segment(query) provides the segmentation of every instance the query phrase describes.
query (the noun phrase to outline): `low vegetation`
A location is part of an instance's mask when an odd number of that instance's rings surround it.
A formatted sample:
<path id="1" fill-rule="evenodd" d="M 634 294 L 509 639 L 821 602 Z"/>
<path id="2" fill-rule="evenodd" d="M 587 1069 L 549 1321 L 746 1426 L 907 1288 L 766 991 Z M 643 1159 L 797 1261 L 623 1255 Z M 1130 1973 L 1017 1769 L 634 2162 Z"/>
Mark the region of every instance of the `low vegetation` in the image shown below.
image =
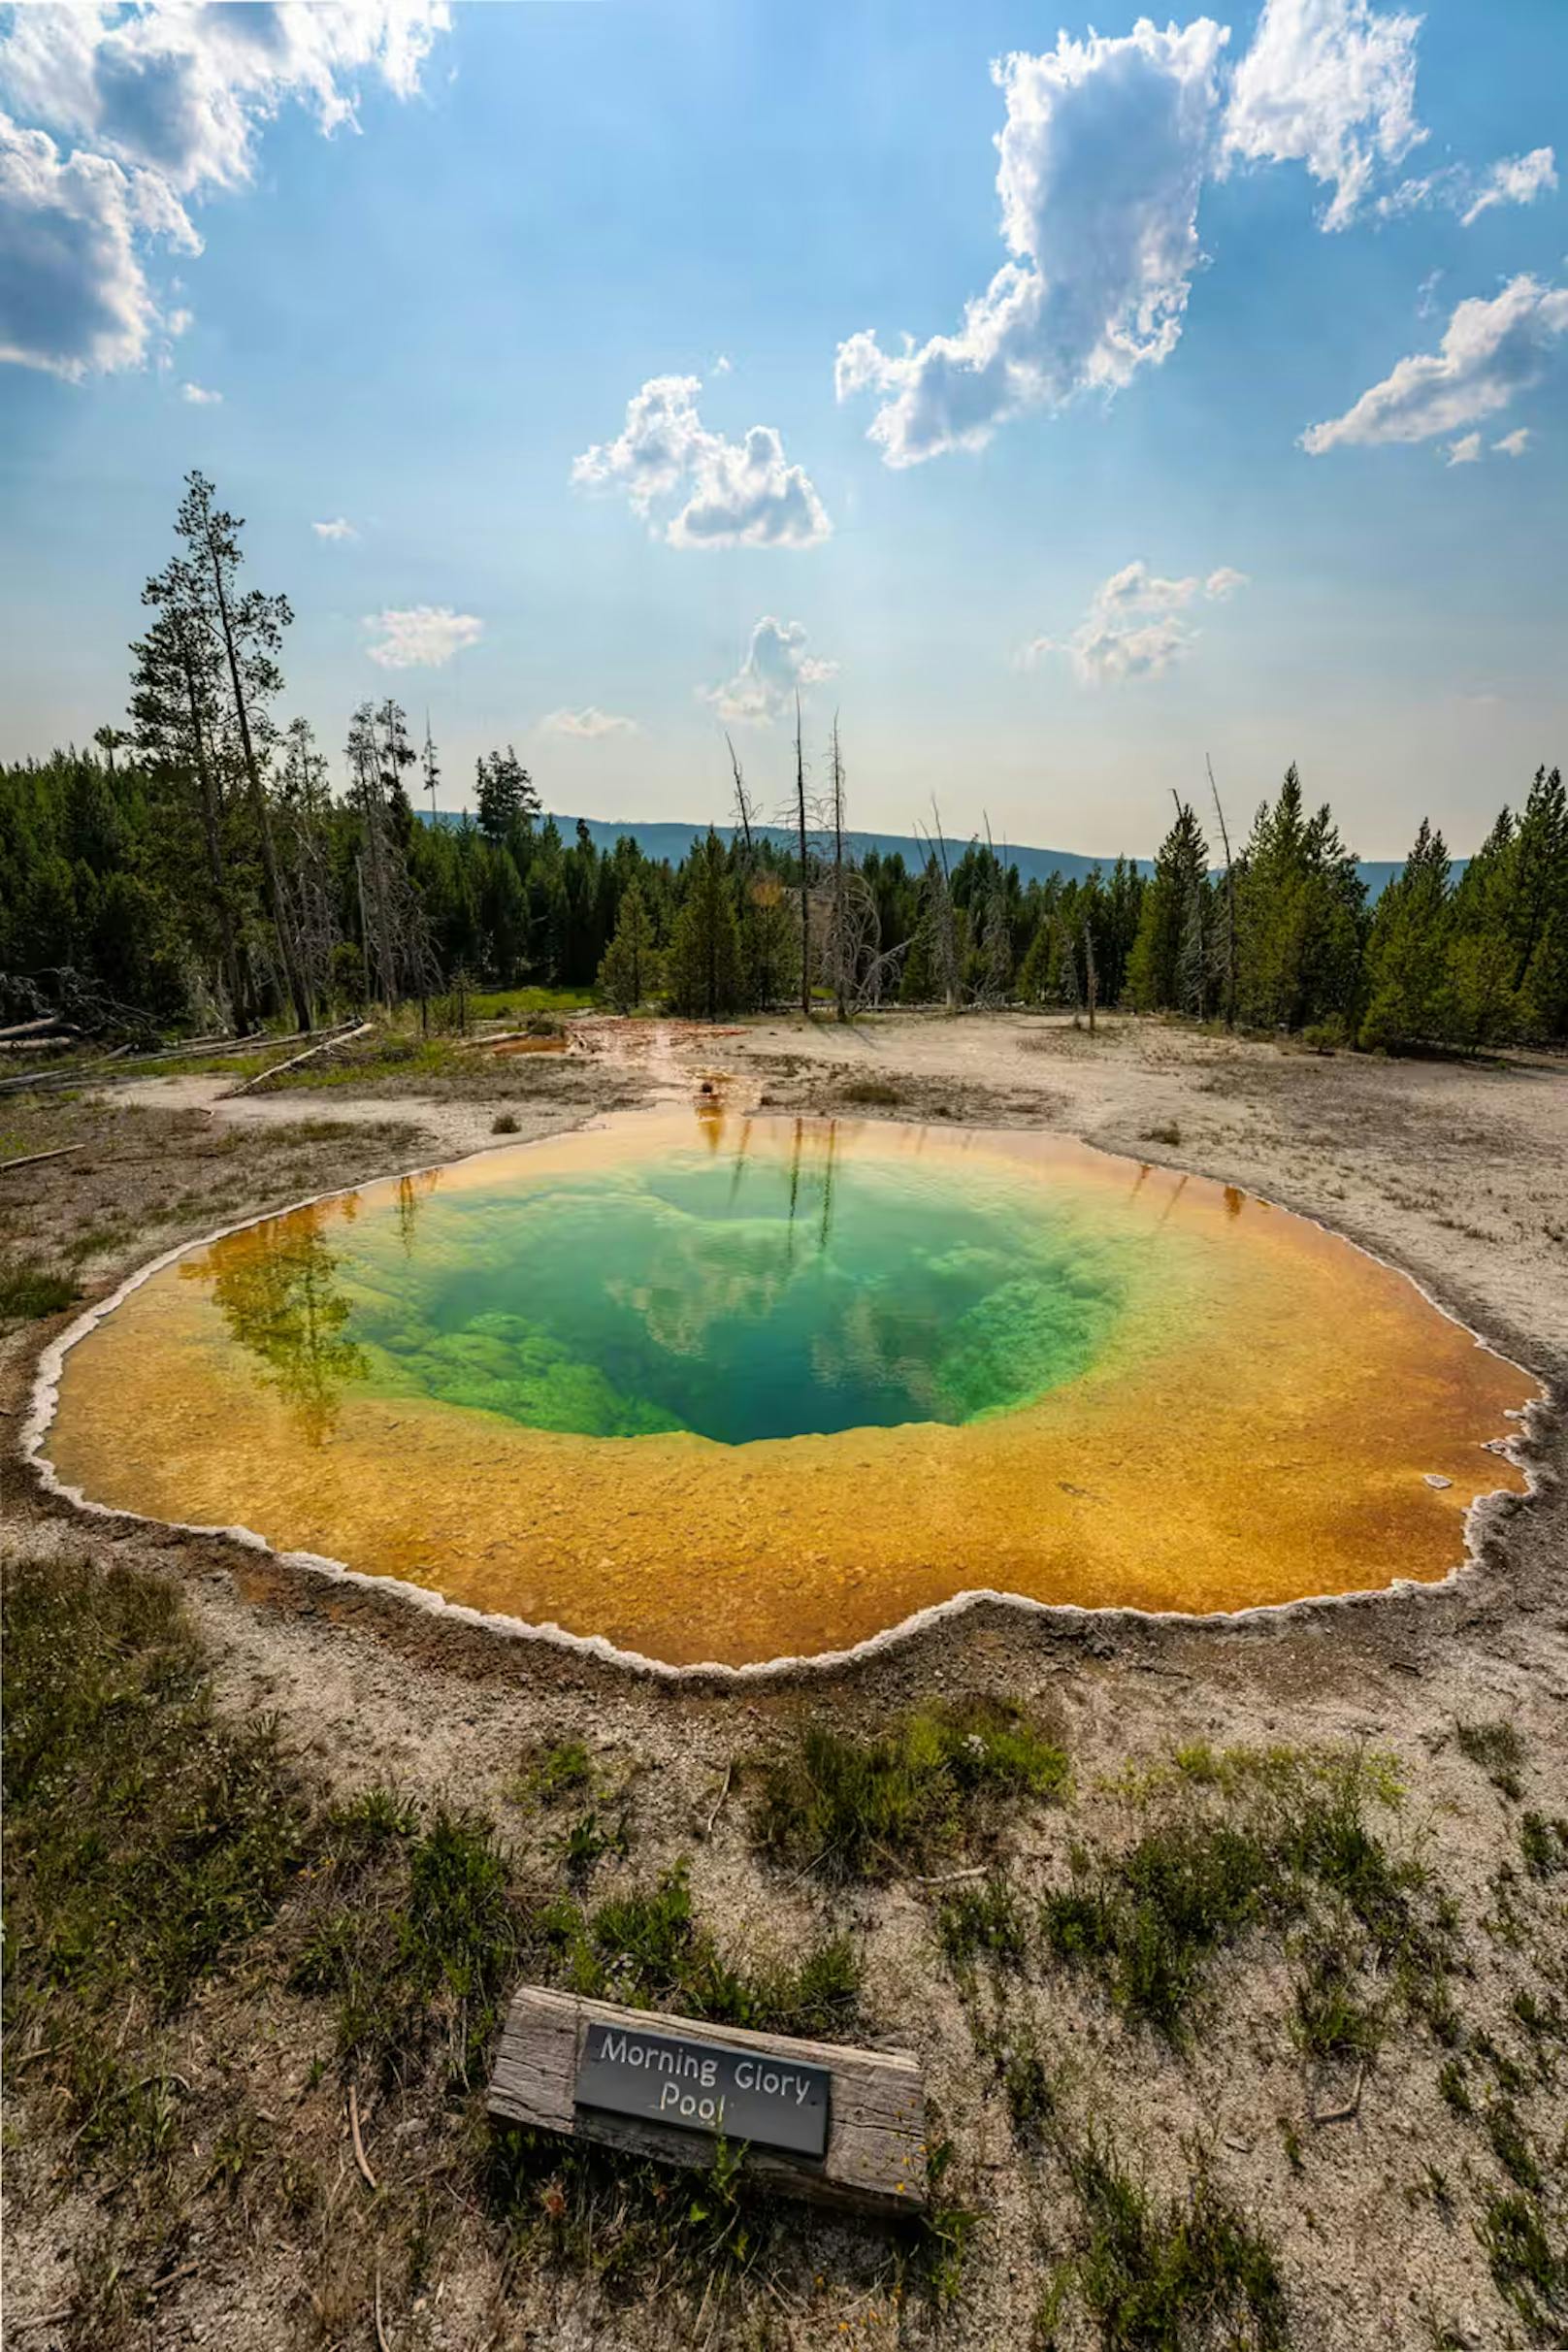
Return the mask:
<path id="1" fill-rule="evenodd" d="M 962 1846 L 993 1841 L 1005 1812 L 1022 1801 L 1058 1801 L 1071 1782 L 1067 1757 L 1014 1709 L 977 1704 L 964 1709 L 913 1712 L 872 1737 L 844 1736 L 823 1725 L 809 1724 L 787 1753 L 760 1764 L 752 1828 L 760 1846 L 782 1862 L 830 1879 L 883 1878 L 913 1872 Z"/>

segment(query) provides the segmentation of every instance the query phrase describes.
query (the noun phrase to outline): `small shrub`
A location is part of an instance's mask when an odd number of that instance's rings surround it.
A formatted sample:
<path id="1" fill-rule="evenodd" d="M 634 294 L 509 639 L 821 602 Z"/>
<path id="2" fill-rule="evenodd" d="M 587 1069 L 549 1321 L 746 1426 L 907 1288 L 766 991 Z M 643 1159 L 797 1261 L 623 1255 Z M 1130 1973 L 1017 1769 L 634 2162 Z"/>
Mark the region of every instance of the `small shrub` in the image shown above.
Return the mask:
<path id="1" fill-rule="evenodd" d="M 1455 1725 L 1455 1738 L 1461 1752 L 1485 1771 L 1494 1786 L 1507 1797 L 1516 1801 L 1523 1791 L 1519 1773 L 1524 1757 L 1524 1744 L 1516 1726 L 1500 1718 L 1490 1722 Z"/>
<path id="2" fill-rule="evenodd" d="M 1179 1123 L 1173 1120 L 1141 1131 L 1140 1139 L 1172 1148 L 1179 1148 L 1182 1142 L 1182 1132 Z"/>
<path id="3" fill-rule="evenodd" d="M 1318 1934 L 1307 1942 L 1305 1972 L 1295 1987 L 1295 2031 L 1306 2055 L 1320 2061 L 1373 2058 L 1382 2036 L 1378 2014 L 1356 1998 L 1356 1957 L 1343 1936 Z"/>
<path id="4" fill-rule="evenodd" d="M 1323 1056 L 1331 1056 L 1347 1047 L 1349 1040 L 1349 1032 L 1343 1015 L 1333 1014 L 1319 1022 L 1305 1027 L 1301 1033 L 1301 1043 L 1306 1050 Z"/>
<path id="5" fill-rule="evenodd" d="M 879 1735 L 849 1739 L 822 1725 L 807 1726 L 793 1751 L 761 1767 L 761 1794 L 751 1824 L 759 1845 L 784 1862 L 837 1879 L 888 1878 L 912 1869 L 969 1836 L 988 1836 L 1010 1801 L 1061 1799 L 1070 1780 L 1067 1758 L 1012 1708 L 979 1705 L 956 1711 L 921 1711 L 900 1718 Z"/>
<path id="6" fill-rule="evenodd" d="M 594 1780 L 594 1765 L 588 1749 L 580 1740 L 571 1739 L 550 1746 L 539 1745 L 526 1752 L 520 1770 L 506 1791 L 517 1803 L 536 1803 L 548 1807 L 590 1789 Z"/>
<path id="7" fill-rule="evenodd" d="M 938 1911 L 938 1937 L 949 1963 L 961 1968 L 969 1966 L 982 1954 L 998 1964 L 1021 1967 L 1028 1952 L 1028 1929 L 1023 1910 L 1004 1880 L 993 1874 L 978 1886 L 960 1888 L 943 1900 Z"/>
<path id="8" fill-rule="evenodd" d="M 512 1135 L 519 1132 L 520 1123 L 512 1113 L 503 1113 L 492 1122 L 491 1132 L 495 1135 Z"/>

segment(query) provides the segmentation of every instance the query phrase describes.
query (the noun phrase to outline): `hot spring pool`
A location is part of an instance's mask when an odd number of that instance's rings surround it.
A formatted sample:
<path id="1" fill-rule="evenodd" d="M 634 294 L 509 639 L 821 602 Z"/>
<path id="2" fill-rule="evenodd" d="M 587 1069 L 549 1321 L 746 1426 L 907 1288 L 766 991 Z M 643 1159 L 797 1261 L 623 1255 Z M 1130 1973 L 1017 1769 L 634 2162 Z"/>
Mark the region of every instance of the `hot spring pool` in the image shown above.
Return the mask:
<path id="1" fill-rule="evenodd" d="M 411 1582 L 481 1610 L 587 1636 L 668 1663 L 744 1662 L 842 1650 L 967 1590 L 995 1589 L 1044 1602 L 1206 1612 L 1442 1577 L 1465 1556 L 1463 1514 L 1475 1495 L 1525 1480 L 1493 1451 L 1534 1386 L 1428 1303 L 1409 1280 L 1314 1225 L 1236 1192 L 1041 1135 L 710 1114 L 629 1114 L 591 1130 L 338 1195 L 194 1247 L 141 1280 L 66 1352 L 47 1451 L 61 1481 L 89 1499 L 154 1518 L 255 1530 L 273 1545 Z"/>

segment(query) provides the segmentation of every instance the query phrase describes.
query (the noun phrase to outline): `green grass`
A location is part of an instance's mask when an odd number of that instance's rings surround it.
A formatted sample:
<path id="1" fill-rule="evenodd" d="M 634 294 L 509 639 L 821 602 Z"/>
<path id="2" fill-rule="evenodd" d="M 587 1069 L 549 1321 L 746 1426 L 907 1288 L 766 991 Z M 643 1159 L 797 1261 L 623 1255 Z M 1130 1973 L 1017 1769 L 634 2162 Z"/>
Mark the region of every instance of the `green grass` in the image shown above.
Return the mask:
<path id="1" fill-rule="evenodd" d="M 1502 1719 L 1486 1722 L 1455 1724 L 1455 1739 L 1462 1753 L 1485 1771 L 1494 1786 L 1511 1800 L 1518 1800 L 1523 1791 L 1519 1772 L 1524 1758 L 1524 1744 L 1516 1726 Z"/>
<path id="2" fill-rule="evenodd" d="M 338 2056 L 344 2074 L 373 2073 L 385 2083 L 410 2080 L 438 2046 L 453 2085 L 468 2090 L 478 2080 L 529 1939 L 529 1913 L 513 1888 L 509 1860 L 489 1820 L 474 1813 L 439 1809 L 424 1829 L 391 1791 L 377 1791 L 330 1817 L 317 1914 L 295 1952 L 288 1978 L 294 1989 L 334 2000 Z"/>
<path id="3" fill-rule="evenodd" d="M 72 1278 L 37 1260 L 15 1258 L 0 1259 L 0 1322 L 33 1320 L 59 1313 L 79 1297 L 79 1287 Z"/>
<path id="4" fill-rule="evenodd" d="M 1554 2242 L 1538 2201 L 1526 2194 L 1511 2191 L 1493 2194 L 1487 2200 L 1476 2232 L 1486 2254 L 1494 2285 L 1538 2339 L 1561 2335 L 1568 2320 L 1568 2242 Z"/>
<path id="5" fill-rule="evenodd" d="M 1080 1846 L 1071 1854 L 1071 1883 L 1046 1895 L 1041 1921 L 1048 1948 L 1060 1962 L 1097 1974 L 1119 2006 L 1177 2042 L 1186 2037 L 1190 2006 L 1208 1980 L 1215 1960 L 1258 1926 L 1300 1916 L 1317 1897 L 1333 1900 L 1359 1933 L 1367 1960 L 1394 1971 L 1413 2007 L 1435 2003 L 1449 1953 L 1450 1932 L 1435 1906 L 1427 1917 L 1416 1906 L 1425 1876 L 1415 1862 L 1394 1860 L 1367 1823 L 1368 1799 L 1388 1801 L 1394 1792 L 1384 1767 L 1359 1755 L 1231 1751 L 1194 1769 L 1192 1754 L 1175 1776 L 1145 1772 L 1135 1784 L 1166 1812 L 1121 1852 L 1093 1856 Z M 1321 2041 L 1355 2029 L 1343 2000 L 1330 2007 L 1326 1983 L 1305 1988 L 1300 2026 Z M 1209 1791 L 1221 1791 L 1225 1810 L 1216 1813 Z"/>
<path id="6" fill-rule="evenodd" d="M 1544 1880 L 1568 1871 L 1568 1818 L 1550 1818 L 1534 1811 L 1527 1811 L 1522 1816 L 1519 1827 L 1519 1843 L 1526 1870 L 1532 1878 Z"/>
<path id="7" fill-rule="evenodd" d="M 571 1796 L 585 1794 L 593 1785 L 595 1776 L 592 1759 L 584 1743 L 574 1739 L 553 1744 L 537 1744 L 525 1752 L 518 1772 L 506 1792 L 516 1803 L 552 1806 Z"/>
<path id="8" fill-rule="evenodd" d="M 1308 1937 L 1304 1952 L 1305 1966 L 1294 1992 L 1296 2037 L 1308 2056 L 1321 2062 L 1370 2059 L 1376 2054 L 1383 2033 L 1383 2016 L 1359 1997 L 1357 1956 L 1350 1938 L 1340 1933 L 1318 1931 Z"/>
<path id="9" fill-rule="evenodd" d="M 1023 1907 L 1000 1877 L 992 1873 L 980 1885 L 960 1887 L 941 1901 L 937 1916 L 938 1938 L 947 1960 L 957 1968 L 971 1967 L 981 1956 L 1000 1966 L 1021 1967 L 1029 1956 L 1029 1925 Z"/>
<path id="10" fill-rule="evenodd" d="M 7 1999 L 24 2013 L 65 1987 L 86 2012 L 114 2012 L 133 1993 L 161 2015 L 177 2010 L 236 1944 L 271 1918 L 305 1856 L 305 1807 L 267 1718 L 239 1728 L 216 1717 L 198 1647 L 170 1586 L 117 1567 L 98 1578 L 71 1563 L 37 1561 L 7 1565 L 4 1583 Z"/>
<path id="11" fill-rule="evenodd" d="M 1061 1800 L 1071 1782 L 1068 1759 L 1015 1709 L 978 1704 L 964 1709 L 911 1712 L 875 1736 L 846 1737 L 819 1724 L 805 1727 L 789 1752 L 759 1767 L 760 1795 L 751 1817 L 757 1844 L 782 1863 L 838 1880 L 886 1878 L 916 1870 L 965 1842 L 994 1838 L 1004 1813 L 1022 1803 Z"/>
<path id="12" fill-rule="evenodd" d="M 809 1946 L 798 1959 L 773 1958 L 745 1968 L 729 1961 L 694 1913 L 685 1868 L 680 1865 L 650 1886 L 604 1902 L 591 1911 L 569 1900 L 556 1901 L 539 1915 L 539 1925 L 557 1978 L 577 1994 L 641 2009 L 666 2009 L 708 2022 L 812 2038 L 839 2035 L 854 2016 L 860 1983 L 859 1966 L 847 1939 L 835 1938 Z"/>
<path id="13" fill-rule="evenodd" d="M 1225 2352 L 1277 2352 L 1288 2343 L 1286 2302 L 1278 2265 L 1264 2238 L 1225 2197 L 1198 2157 L 1186 2195 L 1160 2206 L 1102 2141 L 1093 2140 L 1069 2158 L 1072 2182 L 1082 2208 L 1086 2242 L 1057 2273 L 1041 2324 L 1045 2341 L 1070 2296 L 1081 2302 L 1097 2327 L 1104 2352 L 1199 2352 L 1200 2346 Z"/>

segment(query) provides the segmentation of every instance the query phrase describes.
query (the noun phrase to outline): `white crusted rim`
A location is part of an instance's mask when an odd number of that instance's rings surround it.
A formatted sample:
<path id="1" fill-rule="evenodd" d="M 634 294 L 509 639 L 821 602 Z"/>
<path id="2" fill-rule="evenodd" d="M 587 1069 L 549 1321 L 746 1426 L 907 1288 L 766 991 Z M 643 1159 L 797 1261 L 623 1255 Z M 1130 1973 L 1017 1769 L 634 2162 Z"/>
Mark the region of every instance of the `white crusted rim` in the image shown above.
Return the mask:
<path id="1" fill-rule="evenodd" d="M 1531 1451 L 1536 1431 L 1553 1407 L 1553 1392 L 1540 1373 L 1505 1355 L 1406 1269 L 1320 1219 L 1242 1187 L 1247 1198 L 1311 1225 L 1410 1284 L 1428 1305 L 1493 1356 L 1537 1385 L 1537 1395 L 1510 1417 L 1521 1424 L 1515 1436 L 1481 1443 L 1524 1474 L 1525 1492 L 1496 1487 L 1472 1497 L 1464 1516 L 1465 1556 L 1441 1579 L 1394 1579 L 1388 1584 L 1206 1613 L 1039 1601 L 1026 1595 L 988 1587 L 969 1588 L 925 1608 L 843 1650 L 778 1657 L 737 1665 L 714 1660 L 676 1665 L 617 1645 L 606 1638 L 473 1609 L 424 1585 L 357 1569 L 326 1555 L 278 1549 L 248 1527 L 166 1520 L 95 1501 L 61 1479 L 42 1448 L 56 1409 L 65 1355 L 144 1283 L 188 1254 L 276 1219 L 382 1184 L 397 1184 L 530 1143 L 509 1143 L 344 1186 L 237 1222 L 161 1253 L 86 1311 L 42 1351 L 21 1433 L 20 1455 L 33 1464 L 45 1488 L 91 1516 L 225 1540 L 337 1583 L 393 1594 L 452 1621 L 514 1641 L 536 1642 L 666 1682 L 716 1680 L 736 1684 L 843 1667 L 899 1645 L 946 1618 L 989 1603 L 1059 1620 L 1106 1625 L 1118 1621 L 1221 1629 L 1375 1600 L 1445 1592 L 1477 1571 L 1491 1523 L 1540 1491 L 1543 1473 Z M 1170 1163 L 1142 1161 L 1073 1135 L 1067 1139 L 1102 1159 L 1168 1168 Z M 598 1118 L 562 1132 L 604 1131 L 609 1119 Z M 666 1114 L 633 1112 L 608 1115 L 631 1120 Z"/>

